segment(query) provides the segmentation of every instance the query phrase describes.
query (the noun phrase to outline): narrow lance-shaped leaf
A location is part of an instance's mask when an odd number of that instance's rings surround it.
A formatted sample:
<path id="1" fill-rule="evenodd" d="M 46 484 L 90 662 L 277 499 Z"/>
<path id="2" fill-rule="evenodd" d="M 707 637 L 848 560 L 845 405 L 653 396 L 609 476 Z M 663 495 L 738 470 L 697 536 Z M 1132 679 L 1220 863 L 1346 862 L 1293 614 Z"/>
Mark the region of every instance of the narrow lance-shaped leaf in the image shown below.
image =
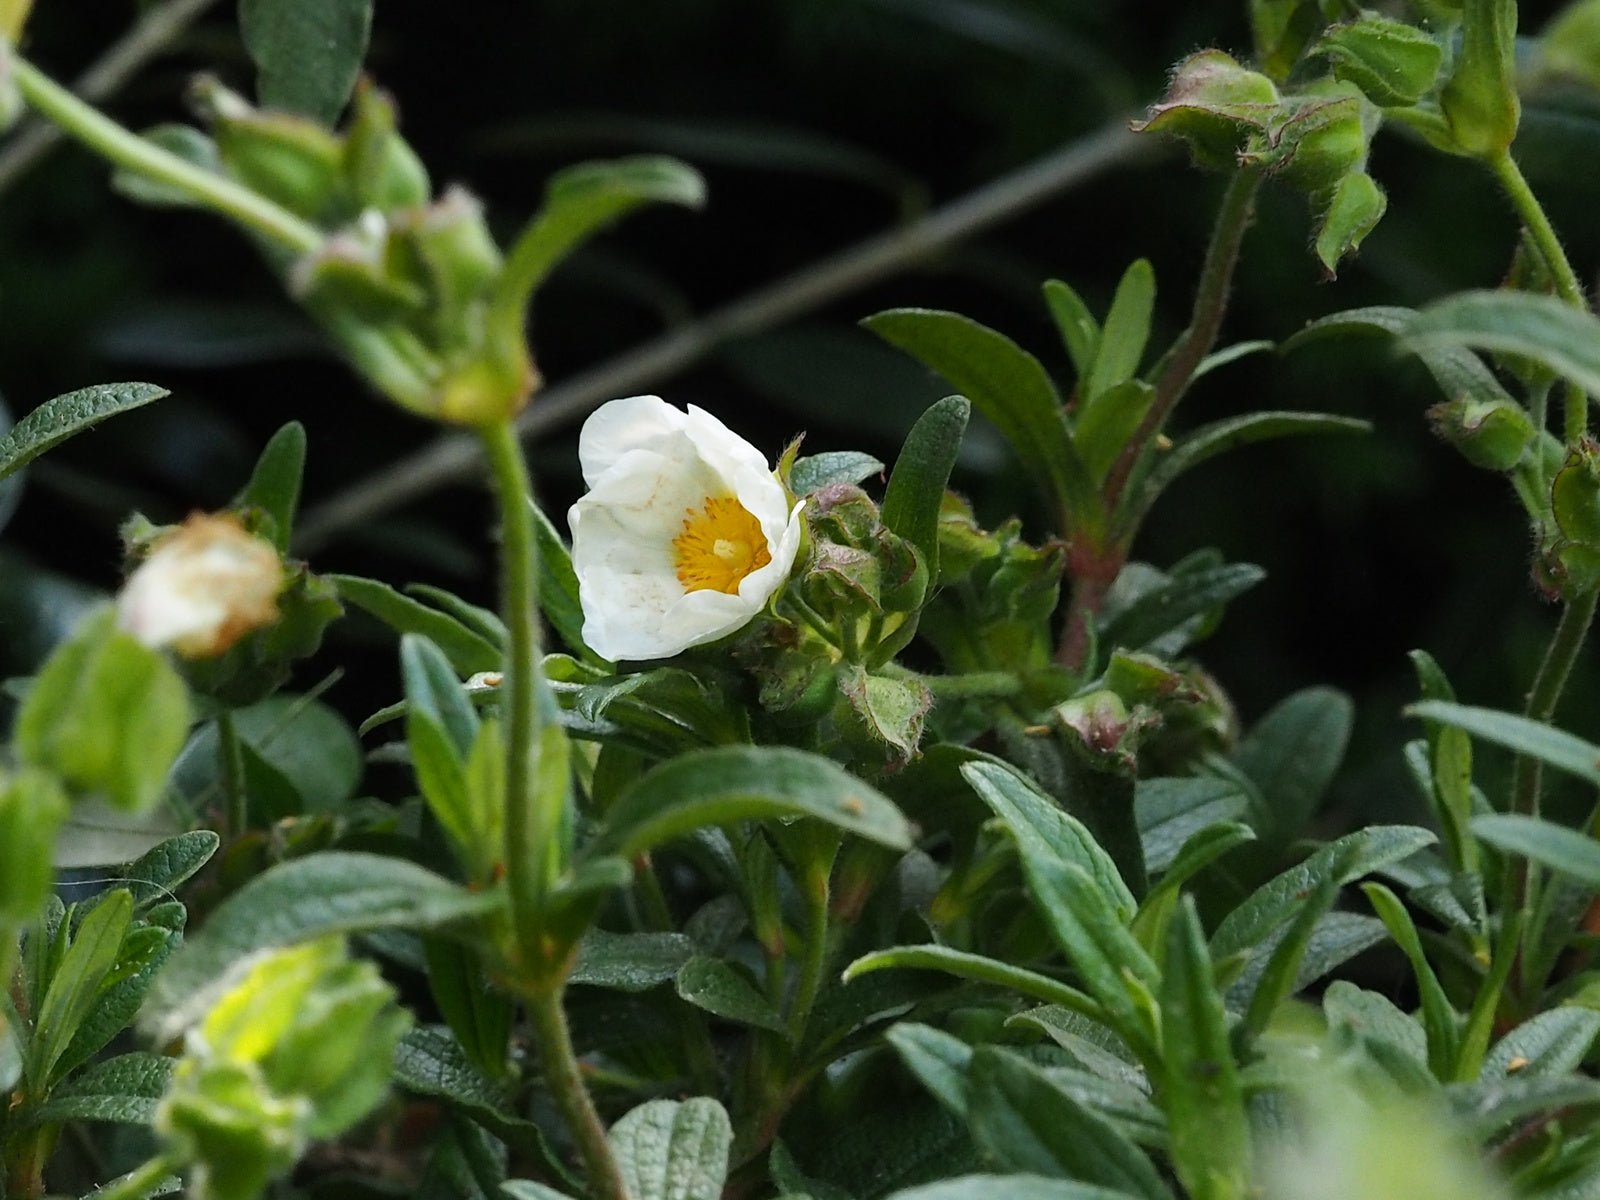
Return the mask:
<path id="1" fill-rule="evenodd" d="M 1368 883 L 1361 888 L 1410 963 L 1419 988 L 1424 1024 L 1427 1032 L 1430 1067 L 1438 1079 L 1448 1078 L 1455 1062 L 1460 1036 L 1456 1015 L 1426 955 L 1413 921 L 1399 898 L 1383 884 Z"/>
<path id="2" fill-rule="evenodd" d="M 422 634 L 439 648 L 457 671 L 464 675 L 499 669 L 502 657 L 500 649 L 480 634 L 470 629 L 456 618 L 405 595 L 378 581 L 356 576 L 333 574 L 325 577 L 337 587 L 340 597 L 373 615 L 399 632 Z"/>
<path id="3" fill-rule="evenodd" d="M 1554 297 L 1514 291 L 1477 291 L 1458 294 L 1424 309 L 1402 329 L 1406 344 L 1421 353 L 1435 345 L 1454 345 L 1523 357 L 1537 362 L 1591 394 L 1600 393 L 1600 318 L 1567 305 Z"/>
<path id="4" fill-rule="evenodd" d="M 1045 300 L 1066 347 L 1080 381 L 1086 378 L 1093 365 L 1098 349 L 1100 334 L 1099 324 L 1086 304 L 1070 286 L 1059 280 L 1051 279 L 1042 286 Z"/>
<path id="5" fill-rule="evenodd" d="M 95 386 L 59 396 L 42 404 L 15 423 L 0 441 L 0 479 L 7 477 L 53 447 L 109 417 L 141 407 L 169 394 L 166 389 L 148 383 L 118 383 Z"/>
<path id="6" fill-rule="evenodd" d="M 1225 1200 L 1247 1194 L 1251 1156 L 1249 1126 L 1222 999 L 1214 977 L 1204 935 L 1192 898 L 1186 897 L 1169 930 L 1160 998 L 1162 1015 L 1164 1104 L 1170 1126 L 1172 1158 L 1179 1178 L 1195 1200 Z"/>
<path id="7" fill-rule="evenodd" d="M 1411 705 L 1406 710 L 1406 714 L 1463 730 L 1473 736 L 1534 758 L 1600 787 L 1600 747 L 1568 733 L 1523 716 L 1480 707 L 1430 700 Z"/>
<path id="8" fill-rule="evenodd" d="M 907 849 L 911 844 L 911 826 L 893 802 L 863 781 L 821 756 L 790 748 L 730 746 L 685 753 L 657 767 L 620 795 L 607 813 L 604 826 L 585 852 L 590 855 L 613 854 L 629 857 L 702 827 L 773 817 L 810 816 L 892 848 Z"/>
<path id="9" fill-rule="evenodd" d="M 520 336 L 527 303 L 552 269 L 588 238 L 645 203 L 660 202 L 700 208 L 705 202 L 705 185 L 700 175 L 686 164 L 663 156 L 639 156 L 611 161 L 583 163 L 560 171 L 548 184 L 543 206 L 513 244 L 491 299 L 490 321 L 503 337 Z"/>
<path id="10" fill-rule="evenodd" d="M 1106 318 L 1092 369 L 1089 374 L 1083 398 L 1087 403 L 1082 411 L 1085 418 L 1098 399 L 1113 387 L 1133 377 L 1141 362 L 1148 339 L 1156 289 L 1155 273 L 1148 260 L 1140 259 L 1133 263 L 1122 276 Z"/>
<path id="11" fill-rule="evenodd" d="M 1577 831 L 1551 822 L 1520 814 L 1486 814 L 1474 818 L 1470 827 L 1473 834 L 1483 842 L 1503 852 L 1521 856 L 1593 888 L 1600 889 L 1600 844 L 1593 838 Z"/>
<path id="12" fill-rule="evenodd" d="M 370 853 L 322 852 L 268 869 L 229 897 L 171 960 L 156 981 L 145 1008 L 144 1026 L 157 1042 L 169 1041 L 205 1012 L 226 987 L 237 966 L 259 952 L 292 945 L 327 934 L 399 928 L 433 929 L 492 911 L 503 902 L 497 893 L 473 893 L 413 863 Z"/>
<path id="13" fill-rule="evenodd" d="M 869 953 L 853 961 L 841 976 L 846 983 L 874 971 L 891 969 L 936 970 L 961 978 L 1007 988 L 1047 1003 L 1067 1008 L 1096 1020 L 1104 1020 L 1104 1011 L 1097 1002 L 1077 989 L 1035 972 L 974 953 L 930 943 L 923 945 L 892 947 Z"/>
<path id="14" fill-rule="evenodd" d="M 287 552 L 300 497 L 306 450 L 306 433 L 303 425 L 292 420 L 280 428 L 269 441 L 259 457 L 250 479 L 235 500 L 236 507 L 260 509 L 270 520 L 271 539 L 281 554 Z"/>
<path id="15" fill-rule="evenodd" d="M 1068 436 L 1060 397 L 1039 361 L 1000 333 L 956 313 L 919 309 L 896 309 L 867 318 L 862 325 L 943 376 L 1002 432 L 1037 484 L 1056 505 L 1063 507 L 1074 528 L 1093 531 L 1103 524 L 1102 505 L 1087 470 Z"/>
<path id="16" fill-rule="evenodd" d="M 1140 486 L 1129 490 L 1125 513 L 1119 514 L 1119 523 L 1125 526 L 1143 516 L 1161 493 L 1183 474 L 1209 460 L 1232 449 L 1257 442 L 1293 436 L 1370 433 L 1374 426 L 1367 420 L 1326 414 L 1278 411 L 1251 413 L 1210 423 L 1180 438 L 1172 448 L 1160 455 Z"/>
<path id="17" fill-rule="evenodd" d="M 970 414 L 970 405 L 964 397 L 952 395 L 931 406 L 913 426 L 894 465 L 881 508 L 884 525 L 914 545 L 927 565 L 930 587 L 937 578 L 939 556 L 938 529 L 941 504 Z"/>

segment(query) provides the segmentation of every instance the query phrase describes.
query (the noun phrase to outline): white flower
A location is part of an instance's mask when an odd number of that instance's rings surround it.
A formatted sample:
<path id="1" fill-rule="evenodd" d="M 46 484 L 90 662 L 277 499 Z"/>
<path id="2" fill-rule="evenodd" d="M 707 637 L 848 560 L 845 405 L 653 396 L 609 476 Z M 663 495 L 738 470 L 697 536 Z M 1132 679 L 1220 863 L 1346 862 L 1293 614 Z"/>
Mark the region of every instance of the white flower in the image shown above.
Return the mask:
<path id="1" fill-rule="evenodd" d="M 612 401 L 596 411 L 583 426 L 578 452 L 588 491 L 568 512 L 584 619 L 583 638 L 594 651 L 610 661 L 660 659 L 735 632 L 756 616 L 788 577 L 801 541 L 800 504 L 793 505 L 760 451 L 706 412 L 691 405 L 685 413 L 650 395 Z"/>
<path id="2" fill-rule="evenodd" d="M 197 514 L 157 542 L 145 560 L 128 579 L 118 598 L 118 626 L 151 648 L 171 647 L 188 659 L 220 655 L 245 634 L 277 619 L 276 597 L 283 584 L 283 568 L 275 547 L 245 530 L 234 517 Z"/>

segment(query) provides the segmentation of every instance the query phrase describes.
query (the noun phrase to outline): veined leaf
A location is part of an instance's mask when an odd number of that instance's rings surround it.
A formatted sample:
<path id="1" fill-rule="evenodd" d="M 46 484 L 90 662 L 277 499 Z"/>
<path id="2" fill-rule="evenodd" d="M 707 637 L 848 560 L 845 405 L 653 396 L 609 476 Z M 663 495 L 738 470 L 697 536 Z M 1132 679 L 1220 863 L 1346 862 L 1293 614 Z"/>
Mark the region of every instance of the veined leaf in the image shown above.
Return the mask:
<path id="1" fill-rule="evenodd" d="M 930 586 L 937 580 L 939 556 L 938 529 L 941 506 L 970 413 L 970 404 L 961 396 L 949 396 L 929 408 L 911 429 L 896 460 L 882 503 L 883 525 L 915 546 L 926 564 Z"/>
<path id="2" fill-rule="evenodd" d="M 1460 293 L 1422 309 L 1401 331 L 1406 344 L 1421 353 L 1434 346 L 1460 346 L 1532 359 L 1591 394 L 1600 393 L 1600 319 L 1550 296 L 1505 290 Z"/>
<path id="3" fill-rule="evenodd" d="M 141 407 L 169 394 L 166 389 L 148 383 L 119 383 L 95 386 L 59 396 L 42 404 L 15 423 L 0 441 L 0 481 L 53 447 L 109 417 Z"/>
<path id="4" fill-rule="evenodd" d="M 1407 707 L 1406 714 L 1464 730 L 1469 734 L 1521 754 L 1527 755 L 1600 787 L 1600 747 L 1546 724 L 1518 715 L 1491 709 L 1440 701 L 1424 701 Z"/>
<path id="5" fill-rule="evenodd" d="M 1520 855 L 1593 888 L 1600 889 L 1600 843 L 1585 834 L 1550 822 L 1520 814 L 1486 814 L 1473 819 L 1469 828 L 1476 837 L 1503 852 Z"/>
<path id="6" fill-rule="evenodd" d="M 585 853 L 631 856 L 702 827 L 773 817 L 809 816 L 895 849 L 908 849 L 912 841 L 911 825 L 890 799 L 828 759 L 803 751 L 779 747 L 726 746 L 684 753 L 653 769 L 618 797 L 606 815 L 604 826 Z"/>
<path id="7" fill-rule="evenodd" d="M 1003 335 L 956 313 L 923 309 L 896 309 L 867 318 L 862 325 L 940 374 L 998 427 L 1033 478 L 1055 504 L 1065 508 L 1079 528 L 1097 528 L 1103 519 L 1102 505 L 1085 466 L 1071 443 L 1062 414 L 1062 400 L 1039 361 Z"/>
<path id="8" fill-rule="evenodd" d="M 715 1099 L 699 1097 L 686 1101 L 652 1100 L 627 1113 L 608 1133 L 629 1196 L 634 1200 L 720 1200 L 727 1173 L 733 1131 L 726 1112 Z"/>

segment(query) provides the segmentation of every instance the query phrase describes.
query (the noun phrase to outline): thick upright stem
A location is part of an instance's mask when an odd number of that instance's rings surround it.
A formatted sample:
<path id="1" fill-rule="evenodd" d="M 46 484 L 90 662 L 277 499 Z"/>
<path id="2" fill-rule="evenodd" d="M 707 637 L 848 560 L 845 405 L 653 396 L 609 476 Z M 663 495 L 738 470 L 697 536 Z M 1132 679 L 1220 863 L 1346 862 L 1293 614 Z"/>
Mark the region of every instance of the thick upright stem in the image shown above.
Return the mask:
<path id="1" fill-rule="evenodd" d="M 324 240 L 321 232 L 286 209 L 218 173 L 203 169 L 118 125 L 20 57 L 12 59 L 13 79 L 27 103 L 46 119 L 105 159 L 146 179 L 179 190 L 199 204 L 228 217 L 297 254 L 316 249 Z"/>
<path id="2" fill-rule="evenodd" d="M 1254 213 L 1254 206 L 1261 179 L 1257 172 L 1239 169 L 1230 180 L 1220 206 L 1195 295 L 1190 322 L 1162 363 L 1149 412 L 1108 473 L 1104 491 L 1108 510 L 1113 511 L 1134 467 L 1155 439 L 1220 333 L 1243 240 Z"/>
<path id="3" fill-rule="evenodd" d="M 1543 724 L 1552 720 L 1568 678 L 1594 618 L 1600 591 L 1590 591 L 1569 602 L 1563 612 L 1529 694 L 1524 715 Z M 1538 760 L 1519 755 L 1513 767 L 1513 812 L 1536 817 L 1539 811 L 1542 770 Z"/>
<path id="4" fill-rule="evenodd" d="M 543 901 L 551 883 L 552 846 L 557 835 L 561 813 L 552 810 L 551 798 L 535 794 L 533 764 L 539 739 L 538 684 L 541 656 L 537 599 L 538 577 L 537 545 L 531 503 L 531 480 L 520 445 L 508 421 L 483 428 L 481 436 L 501 510 L 502 615 L 509 634 L 509 655 L 501 694 L 505 697 L 507 755 L 505 833 L 505 867 L 521 971 L 539 971 L 542 960 Z"/>
<path id="5" fill-rule="evenodd" d="M 525 1000 L 552 1097 L 567 1122 L 583 1162 L 591 1196 L 596 1200 L 630 1200 L 619 1167 L 609 1143 L 606 1131 L 582 1078 L 581 1069 L 575 1056 L 559 990 L 540 989 L 526 994 Z"/>
<path id="6" fill-rule="evenodd" d="M 1584 289 L 1546 213 L 1511 154 L 1507 152 L 1491 160 L 1489 164 L 1519 218 L 1531 237 L 1554 281 L 1559 295 L 1567 304 L 1584 311 L 1589 311 Z M 1570 446 L 1587 432 L 1587 398 L 1581 390 L 1570 384 L 1564 389 L 1563 440 Z"/>

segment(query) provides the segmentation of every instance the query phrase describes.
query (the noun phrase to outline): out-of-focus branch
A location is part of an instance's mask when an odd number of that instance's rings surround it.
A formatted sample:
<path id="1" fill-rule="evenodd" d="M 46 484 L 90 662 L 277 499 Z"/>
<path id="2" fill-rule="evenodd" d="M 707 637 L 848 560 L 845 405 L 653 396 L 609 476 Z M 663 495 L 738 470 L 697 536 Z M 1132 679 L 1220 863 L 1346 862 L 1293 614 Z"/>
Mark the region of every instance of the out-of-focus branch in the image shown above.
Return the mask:
<path id="1" fill-rule="evenodd" d="M 1129 132 L 1127 116 L 1118 116 L 1094 132 L 907 225 L 879 234 L 539 393 L 517 423 L 518 434 L 526 441 L 577 420 L 608 399 L 636 392 L 688 368 L 727 341 L 768 330 L 905 269 L 954 244 L 1104 173 L 1152 152 L 1152 148 Z M 302 554 L 316 551 L 346 530 L 381 513 L 475 474 L 483 460 L 477 439 L 469 434 L 447 435 L 349 487 L 309 511 L 300 526 L 295 549 Z"/>
<path id="2" fill-rule="evenodd" d="M 72 90 L 83 100 L 97 104 L 118 92 L 142 67 L 159 55 L 217 0 L 169 0 L 149 11 L 72 84 Z M 47 121 L 33 119 L 19 128 L 0 154 L 0 193 L 8 189 L 63 139 L 62 131 Z"/>

